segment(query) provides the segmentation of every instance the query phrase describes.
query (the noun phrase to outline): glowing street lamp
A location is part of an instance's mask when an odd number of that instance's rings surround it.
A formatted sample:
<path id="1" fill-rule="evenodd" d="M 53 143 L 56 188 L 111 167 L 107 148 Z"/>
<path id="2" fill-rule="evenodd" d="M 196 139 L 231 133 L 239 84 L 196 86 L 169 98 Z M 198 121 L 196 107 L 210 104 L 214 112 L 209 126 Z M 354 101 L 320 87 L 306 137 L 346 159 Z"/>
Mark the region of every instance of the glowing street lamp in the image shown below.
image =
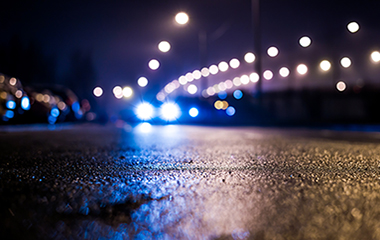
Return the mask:
<path id="1" fill-rule="evenodd" d="M 94 96 L 98 97 L 102 96 L 103 92 L 103 89 L 100 87 L 95 87 L 93 91 Z"/>
<path id="2" fill-rule="evenodd" d="M 351 66 L 351 62 L 350 58 L 346 57 L 343 57 L 340 62 L 342 66 L 342 67 L 347 68 Z"/>
<path id="3" fill-rule="evenodd" d="M 128 87 L 124 87 L 122 92 L 124 97 L 127 98 L 131 97 L 133 93 L 133 92 L 132 88 Z"/>
<path id="4" fill-rule="evenodd" d="M 279 51 L 276 47 L 272 46 L 273 47 L 268 48 L 267 53 L 271 58 L 272 56 L 272 58 L 277 56 L 279 52 Z"/>
<path id="5" fill-rule="evenodd" d="M 185 12 L 181 12 L 179 13 L 175 16 L 175 20 L 178 24 L 183 25 L 187 23 L 188 23 L 189 19 L 189 17 Z"/>
<path id="6" fill-rule="evenodd" d="M 324 71 L 328 71 L 331 67 L 331 63 L 327 60 L 324 60 L 320 62 L 320 68 Z"/>
<path id="7" fill-rule="evenodd" d="M 380 52 L 379 51 L 375 51 L 371 53 L 371 58 L 375 63 L 376 61 L 376 63 L 380 61 Z"/>
<path id="8" fill-rule="evenodd" d="M 147 86 L 148 82 L 148 79 L 144 77 L 140 77 L 137 82 L 140 87 L 144 87 Z"/>
<path id="9" fill-rule="evenodd" d="M 356 22 L 351 22 L 347 25 L 347 29 L 352 33 L 356 33 L 360 28 L 358 23 Z"/>
<path id="10" fill-rule="evenodd" d="M 299 39 L 299 44 L 303 47 L 305 48 L 310 46 L 311 45 L 311 41 L 310 37 L 306 36 L 304 36 Z"/>
<path id="11" fill-rule="evenodd" d="M 161 41 L 158 45 L 158 49 L 162 52 L 168 52 L 171 48 L 171 46 L 169 42 L 165 41 Z"/>
<path id="12" fill-rule="evenodd" d="M 159 68 L 160 64 L 158 60 L 154 59 L 153 59 L 149 61 L 148 65 L 151 70 L 157 70 Z"/>

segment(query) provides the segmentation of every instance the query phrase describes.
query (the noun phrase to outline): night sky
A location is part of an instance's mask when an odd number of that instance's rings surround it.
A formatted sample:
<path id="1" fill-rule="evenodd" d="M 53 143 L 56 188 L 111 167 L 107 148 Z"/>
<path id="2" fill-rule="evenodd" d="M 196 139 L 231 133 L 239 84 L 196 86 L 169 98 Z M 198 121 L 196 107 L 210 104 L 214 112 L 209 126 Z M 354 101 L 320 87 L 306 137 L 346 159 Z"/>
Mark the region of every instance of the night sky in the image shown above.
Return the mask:
<path id="1" fill-rule="evenodd" d="M 77 52 L 90 57 L 94 72 L 92 85 L 102 85 L 108 91 L 116 84 L 136 86 L 136 80 L 141 76 L 146 76 L 150 81 L 150 87 L 156 91 L 166 83 L 185 73 L 199 68 L 201 64 L 198 38 L 201 30 L 208 33 L 207 65 L 216 64 L 222 60 L 228 60 L 234 57 L 242 58 L 245 53 L 253 50 L 253 41 L 251 7 L 251 0 L 202 0 L 180 1 L 176 0 L 154 1 L 147 0 L 139 1 L 1 1 L 0 6 L 0 44 L 6 46 L 16 35 L 26 46 L 31 40 L 39 44 L 44 55 L 56 59 L 55 82 L 66 83 L 73 57 Z M 371 33 L 373 37 L 360 42 L 364 45 L 374 45 L 380 32 L 378 12 L 380 5 L 379 1 L 303 1 L 282 1 L 266 0 L 261 2 L 262 48 L 276 43 L 291 59 L 293 49 L 299 48 L 297 41 L 300 36 L 307 34 L 315 38 L 323 49 L 333 39 L 339 39 L 344 35 L 339 35 L 337 29 L 344 28 L 349 21 L 356 20 L 364 27 L 362 32 Z M 181 11 L 188 12 L 191 21 L 185 26 L 177 26 L 173 21 L 175 14 Z M 167 40 L 173 45 L 169 53 L 158 52 L 157 45 L 161 40 Z M 147 63 L 152 57 L 161 60 L 162 67 L 154 72 L 148 68 Z"/>

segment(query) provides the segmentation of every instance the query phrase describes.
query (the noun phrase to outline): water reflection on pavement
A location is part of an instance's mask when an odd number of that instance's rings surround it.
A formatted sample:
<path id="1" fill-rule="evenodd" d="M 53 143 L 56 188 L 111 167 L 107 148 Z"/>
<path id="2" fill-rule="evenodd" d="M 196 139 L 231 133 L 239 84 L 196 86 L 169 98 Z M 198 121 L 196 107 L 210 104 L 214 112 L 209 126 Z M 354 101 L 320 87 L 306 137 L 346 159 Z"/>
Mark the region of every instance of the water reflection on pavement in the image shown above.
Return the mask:
<path id="1" fill-rule="evenodd" d="M 6 231 L 10 238 L 35 239 L 231 239 L 355 239 L 366 238 L 379 239 L 379 227 L 380 211 L 377 207 L 380 198 L 378 153 L 380 148 L 376 143 L 351 142 L 292 134 L 270 129 L 242 128 L 216 128 L 173 126 L 138 127 L 121 129 L 92 126 L 55 131 L 25 132 L 2 132 L 0 143 L 1 167 L 0 171 L 2 231 Z"/>

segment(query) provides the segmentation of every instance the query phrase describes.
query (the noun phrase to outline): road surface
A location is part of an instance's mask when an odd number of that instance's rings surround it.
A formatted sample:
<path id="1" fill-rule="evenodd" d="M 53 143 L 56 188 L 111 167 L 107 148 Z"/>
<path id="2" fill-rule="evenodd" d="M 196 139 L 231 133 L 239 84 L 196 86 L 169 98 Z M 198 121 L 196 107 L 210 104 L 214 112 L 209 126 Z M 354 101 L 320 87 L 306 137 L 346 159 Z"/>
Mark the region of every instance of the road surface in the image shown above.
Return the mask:
<path id="1" fill-rule="evenodd" d="M 7 239 L 380 239 L 380 133 L 349 133 L 326 130 L 305 130 L 244 127 L 146 126 L 130 127 L 119 123 L 119 127 L 90 125 L 62 125 L 51 131 L 43 126 L 15 127 L 0 127 L 0 233 Z"/>

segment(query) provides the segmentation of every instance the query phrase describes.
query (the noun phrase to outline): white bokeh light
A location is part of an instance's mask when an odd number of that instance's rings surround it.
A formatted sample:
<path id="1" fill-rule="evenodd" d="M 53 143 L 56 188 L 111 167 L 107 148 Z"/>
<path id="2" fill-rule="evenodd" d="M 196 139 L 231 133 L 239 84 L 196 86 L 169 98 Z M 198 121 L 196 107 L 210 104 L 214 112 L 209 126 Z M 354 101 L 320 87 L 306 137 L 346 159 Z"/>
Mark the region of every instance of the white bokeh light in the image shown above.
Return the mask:
<path id="1" fill-rule="evenodd" d="M 137 82 L 140 87 L 144 87 L 148 85 L 148 79 L 145 77 L 140 77 Z"/>
<path id="2" fill-rule="evenodd" d="M 272 46 L 273 47 L 269 47 L 267 51 L 267 54 L 271 57 L 276 57 L 278 55 L 279 51 L 276 47 Z"/>
<path id="3" fill-rule="evenodd" d="M 375 51 L 371 53 L 371 57 L 372 61 L 376 62 L 376 63 L 380 61 L 380 52 L 379 51 Z"/>
<path id="4" fill-rule="evenodd" d="M 201 72 L 199 70 L 195 70 L 194 72 L 193 70 L 193 74 L 192 72 L 194 79 L 196 79 L 197 80 L 201 78 L 202 76 Z"/>
<path id="5" fill-rule="evenodd" d="M 115 86 L 113 89 L 113 93 L 114 95 L 117 99 L 121 99 L 123 96 L 123 91 L 121 87 L 119 86 Z"/>
<path id="6" fill-rule="evenodd" d="M 217 74 L 219 71 L 218 67 L 215 65 L 211 65 L 209 68 L 209 72 L 213 75 Z"/>
<path id="7" fill-rule="evenodd" d="M 192 94 L 192 95 L 196 93 L 198 90 L 197 86 L 193 84 L 189 85 L 187 89 L 188 93 Z"/>
<path id="8" fill-rule="evenodd" d="M 103 89 L 100 87 L 95 87 L 93 90 L 93 92 L 94 96 L 98 97 L 102 96 L 103 92 Z"/>
<path id="9" fill-rule="evenodd" d="M 205 67 L 201 69 L 201 73 L 203 77 L 208 77 L 210 74 L 210 72 L 208 68 Z"/>
<path id="10" fill-rule="evenodd" d="M 360 28 L 358 23 L 356 22 L 351 22 L 347 25 L 347 29 L 350 31 L 348 32 L 355 33 L 358 31 L 359 31 Z"/>
<path id="11" fill-rule="evenodd" d="M 346 68 L 350 67 L 352 63 L 350 58 L 346 57 L 343 57 L 340 62 L 342 67 Z"/>
<path id="12" fill-rule="evenodd" d="M 251 82 L 255 82 L 254 83 L 258 82 L 260 78 L 258 73 L 254 72 L 250 74 L 250 78 Z"/>
<path id="13" fill-rule="evenodd" d="M 320 67 L 323 71 L 327 71 L 330 70 L 331 66 L 331 64 L 328 60 L 324 60 L 320 62 Z"/>
<path id="14" fill-rule="evenodd" d="M 286 67 L 282 67 L 281 69 L 280 67 L 279 73 L 283 78 L 288 77 L 290 73 L 290 70 Z"/>
<path id="15" fill-rule="evenodd" d="M 175 21 L 179 24 L 182 25 L 186 24 L 189 20 L 189 16 L 184 12 L 182 12 L 178 13 L 175 17 Z"/>
<path id="16" fill-rule="evenodd" d="M 249 83 L 250 81 L 249 77 L 247 76 L 249 75 L 242 75 L 240 78 L 241 83 L 245 85 Z"/>
<path id="17" fill-rule="evenodd" d="M 346 85 L 345 82 L 341 81 L 339 81 L 336 85 L 337 90 L 342 92 L 343 91 L 346 89 Z"/>
<path id="18" fill-rule="evenodd" d="M 305 48 L 310 46 L 311 45 L 311 41 L 310 37 L 306 36 L 304 36 L 299 39 L 299 44 L 303 47 Z"/>
<path id="19" fill-rule="evenodd" d="M 308 71 L 308 67 L 304 64 L 299 64 L 297 67 L 297 72 L 302 75 L 306 74 Z"/>
<path id="20" fill-rule="evenodd" d="M 235 59 L 231 59 L 229 63 L 231 68 L 235 69 L 239 67 L 240 65 L 240 61 L 238 59 L 234 58 Z"/>
<path id="21" fill-rule="evenodd" d="M 171 48 L 171 46 L 169 42 L 165 41 L 161 41 L 158 45 L 158 49 L 162 52 L 168 52 Z"/>
<path id="22" fill-rule="evenodd" d="M 244 59 L 247 63 L 252 63 L 254 62 L 256 58 L 254 54 L 250 52 L 249 52 L 245 54 Z"/>
<path id="23" fill-rule="evenodd" d="M 123 91 L 123 96 L 126 98 L 128 98 L 132 96 L 133 92 L 132 88 L 130 87 L 124 87 L 122 93 Z"/>
<path id="24" fill-rule="evenodd" d="M 221 72 L 224 72 L 228 70 L 229 66 L 226 62 L 223 61 L 219 63 L 218 66 L 218 67 Z"/>
<path id="25" fill-rule="evenodd" d="M 269 80 L 271 80 L 273 77 L 273 73 L 271 72 L 273 71 L 268 70 L 264 71 L 263 75 L 264 79 Z"/>
<path id="26" fill-rule="evenodd" d="M 160 64 L 158 60 L 154 59 L 150 60 L 148 64 L 149 68 L 153 70 L 157 70 L 159 68 Z"/>

